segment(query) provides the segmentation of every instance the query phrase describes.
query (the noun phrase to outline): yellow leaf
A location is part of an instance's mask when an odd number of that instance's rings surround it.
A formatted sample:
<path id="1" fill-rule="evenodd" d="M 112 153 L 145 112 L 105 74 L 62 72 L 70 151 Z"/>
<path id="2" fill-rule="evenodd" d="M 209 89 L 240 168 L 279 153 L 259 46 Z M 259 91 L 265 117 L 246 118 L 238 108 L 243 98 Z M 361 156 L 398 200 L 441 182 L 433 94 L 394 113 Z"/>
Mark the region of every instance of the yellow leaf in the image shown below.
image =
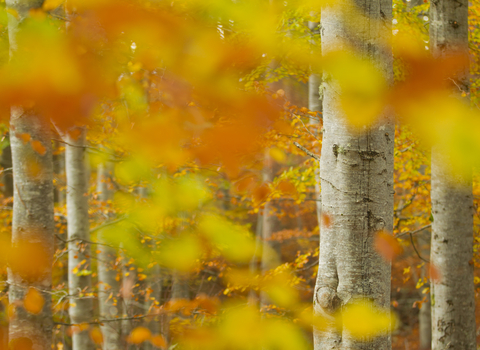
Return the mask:
<path id="1" fill-rule="evenodd" d="M 46 11 L 50 11 L 55 9 L 61 5 L 64 1 L 65 0 L 45 0 L 42 6 L 43 10 Z"/>
<path id="2" fill-rule="evenodd" d="M 103 343 L 103 335 L 99 327 L 95 327 L 91 329 L 90 333 L 90 337 L 94 343 L 98 345 Z"/>
<path id="3" fill-rule="evenodd" d="M 13 15 L 11 16 L 15 17 L 18 21 L 19 19 L 20 18 L 18 13 L 15 9 L 11 8 L 7 8 L 7 10 L 6 10 L 8 14 Z"/>
<path id="4" fill-rule="evenodd" d="M 192 269 L 196 263 L 197 259 L 199 259 L 202 252 L 199 240 L 195 236 L 189 235 L 183 235 L 183 236 L 161 243 L 159 254 L 159 262 L 164 266 L 177 269 L 183 271 L 188 271 Z"/>
<path id="5" fill-rule="evenodd" d="M 30 288 L 26 294 L 23 303 L 24 308 L 30 313 L 35 314 L 39 314 L 43 309 L 45 302 L 43 297 L 39 291 L 33 288 Z"/>
<path id="6" fill-rule="evenodd" d="M 381 334 L 385 334 L 391 330 L 395 323 L 395 318 L 391 311 L 382 309 L 377 306 L 372 302 L 367 300 L 360 300 L 346 306 L 336 317 L 337 326 L 346 330 L 354 337 L 358 339 L 370 339 Z"/>
<path id="7" fill-rule="evenodd" d="M 140 344 L 146 341 L 151 339 L 151 332 L 148 328 L 144 327 L 136 327 L 136 328 L 132 330 L 132 331 L 128 337 L 128 342 L 134 344 Z"/>
<path id="8" fill-rule="evenodd" d="M 255 242 L 248 231 L 243 227 L 233 224 L 224 218 L 213 216 L 210 216 L 203 218 L 199 224 L 199 228 L 224 255 L 229 259 L 236 262 L 249 262 L 255 253 Z"/>

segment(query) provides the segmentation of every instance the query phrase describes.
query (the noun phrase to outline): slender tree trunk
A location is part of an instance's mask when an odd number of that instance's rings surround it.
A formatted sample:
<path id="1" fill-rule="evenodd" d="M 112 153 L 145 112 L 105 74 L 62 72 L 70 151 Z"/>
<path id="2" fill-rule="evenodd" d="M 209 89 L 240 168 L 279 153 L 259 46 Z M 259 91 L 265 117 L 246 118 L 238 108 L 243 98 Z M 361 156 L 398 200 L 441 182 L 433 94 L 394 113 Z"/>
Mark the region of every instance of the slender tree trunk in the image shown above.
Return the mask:
<path id="1" fill-rule="evenodd" d="M 69 293 L 71 297 L 69 311 L 71 322 L 78 325 L 93 320 L 93 299 L 85 295 L 92 292 L 91 277 L 92 269 L 90 244 L 85 242 L 90 240 L 88 206 L 88 185 L 86 173 L 87 172 L 85 160 L 86 129 L 82 127 L 74 130 L 80 133 L 77 138 L 67 135 L 65 137 L 67 143 L 66 148 L 67 211 L 69 251 L 68 258 L 68 277 Z M 73 350 L 87 350 L 92 348 L 93 344 L 88 331 L 74 331 L 72 336 Z"/>
<path id="2" fill-rule="evenodd" d="M 432 350 L 454 349 L 476 349 L 475 301 L 473 275 L 473 265 L 471 261 L 473 253 L 473 207 L 472 184 L 469 176 L 452 176 L 452 168 L 448 159 L 438 145 L 432 149 L 432 177 L 431 192 L 433 221 L 432 228 L 431 263 L 441 272 L 442 278 L 431 282 L 432 314 Z M 436 57 L 448 55 L 454 52 L 468 52 L 468 0 L 439 0 L 431 3 L 430 14 L 430 40 L 432 54 Z M 466 70 L 463 75 L 456 78 L 456 86 L 460 86 L 468 95 L 469 89 L 469 74 Z M 453 91 L 459 95 L 458 87 Z"/>
<path id="3" fill-rule="evenodd" d="M 374 248 L 374 239 L 379 230 L 393 231 L 393 169 L 394 125 L 392 116 L 386 110 L 377 123 L 356 133 L 349 128 L 340 106 L 338 86 L 328 75 L 324 75 L 323 112 L 324 129 L 322 145 L 320 174 L 321 180 L 322 211 L 331 217 L 331 225 L 322 225 L 318 274 L 314 300 L 315 312 L 333 321 L 333 312 L 359 298 L 372 300 L 378 307 L 390 308 L 390 264 L 384 262 Z M 363 57 L 374 61 L 387 80 L 392 80 L 392 56 L 388 49 L 381 46 L 391 34 L 392 4 L 386 0 L 369 0 L 364 2 L 356 2 L 357 9 L 343 1 L 337 2 L 333 6 L 322 8 L 321 29 L 323 54 L 343 48 L 340 41 L 348 42 Z M 338 349 L 369 349 L 382 350 L 391 348 L 391 339 L 387 329 L 384 335 L 377 337 L 370 342 L 363 342 L 352 337 L 347 330 L 332 326 L 324 330 L 316 330 L 314 336 L 315 350 Z M 357 18 L 354 11 L 360 11 L 365 17 Z"/>
<path id="4" fill-rule="evenodd" d="M 309 81 L 308 86 L 309 90 L 308 101 L 308 110 L 313 111 L 322 112 L 322 96 L 320 96 L 321 76 L 317 73 L 312 73 L 309 77 Z M 320 177 L 320 166 L 319 161 L 317 168 L 315 171 L 316 175 L 315 192 L 316 196 L 314 197 L 317 199 L 316 206 L 317 217 L 319 228 L 321 224 L 321 200 Z M 319 34 L 319 22 L 309 22 L 309 28 L 312 32 L 312 34 Z M 320 125 L 320 120 L 311 119 L 310 124 Z M 320 118 L 320 114 L 318 114 L 317 118 Z"/>
<path id="5" fill-rule="evenodd" d="M 31 295 L 40 294 L 45 302 L 39 313 L 31 313 L 18 306 L 14 316 L 10 321 L 9 332 L 9 349 L 32 348 L 47 350 L 51 348 L 53 323 L 51 309 L 51 300 L 52 266 L 54 249 L 53 168 L 49 123 L 33 110 L 28 110 L 21 107 L 11 107 L 10 138 L 12 152 L 14 195 L 11 257 L 8 270 L 9 300 L 14 306 L 22 302 L 27 294 Z M 28 17 L 30 8 L 40 8 L 44 0 L 30 1 L 7 0 L 8 20 L 10 59 L 14 60 L 18 47 L 17 36 L 21 28 L 19 24 Z M 23 142 L 21 134 L 29 134 L 32 142 Z M 24 264 L 27 256 L 30 260 L 30 264 Z M 37 147 L 35 152 L 32 146 L 33 141 Z"/>
<path id="6" fill-rule="evenodd" d="M 23 301 L 27 292 L 33 288 L 42 295 L 45 303 L 40 313 L 36 314 L 28 312 L 21 307 L 17 307 L 15 315 L 10 321 L 9 336 L 10 347 L 14 349 L 30 346 L 40 349 L 50 349 L 52 341 L 52 331 L 53 327 L 50 296 L 54 247 L 53 190 L 53 168 L 49 124 L 32 111 L 25 111 L 19 107 L 13 107 L 11 118 L 11 139 L 14 181 L 14 197 L 12 231 L 12 259 L 8 270 L 9 294 L 9 300 L 11 304 L 15 305 Z M 33 150 L 30 143 L 25 144 L 19 136 L 21 134 L 29 134 L 31 139 L 41 143 L 44 148 L 42 155 Z M 27 266 L 24 262 L 27 256 L 30 261 Z"/>
<path id="7" fill-rule="evenodd" d="M 109 247 L 107 242 L 104 237 L 104 232 L 101 228 L 97 234 L 97 241 L 102 244 L 97 247 L 98 266 L 99 298 L 100 319 L 112 319 L 121 316 L 121 303 L 119 299 L 120 289 L 119 275 L 117 263 L 118 254 L 115 248 Z M 107 201 L 112 199 L 113 193 L 110 182 L 112 174 L 112 165 L 108 163 L 106 164 L 99 164 L 97 172 L 97 185 L 98 199 L 105 205 L 107 205 Z M 103 345 L 103 350 L 116 350 L 121 349 L 122 345 L 121 338 L 121 321 L 113 322 L 104 323 L 101 327 L 104 340 Z"/>
<path id="8" fill-rule="evenodd" d="M 11 146 L 9 145 L 3 149 L 0 160 L 0 164 L 4 169 L 2 173 L 2 182 L 4 186 L 3 189 L 3 195 L 6 197 L 13 197 L 13 186 L 12 163 L 12 157 Z"/>

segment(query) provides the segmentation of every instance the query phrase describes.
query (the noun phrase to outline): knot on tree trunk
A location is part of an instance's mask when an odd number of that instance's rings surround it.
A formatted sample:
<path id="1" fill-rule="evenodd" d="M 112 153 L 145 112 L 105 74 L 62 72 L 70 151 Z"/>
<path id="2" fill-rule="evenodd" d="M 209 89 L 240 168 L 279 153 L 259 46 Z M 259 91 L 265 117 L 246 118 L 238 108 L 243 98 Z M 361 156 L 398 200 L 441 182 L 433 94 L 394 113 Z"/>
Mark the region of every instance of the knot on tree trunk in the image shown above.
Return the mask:
<path id="1" fill-rule="evenodd" d="M 331 315 L 338 309 L 341 304 L 341 301 L 336 292 L 333 288 L 327 287 L 322 287 L 317 290 L 316 295 L 316 304 L 321 307 L 324 312 Z"/>

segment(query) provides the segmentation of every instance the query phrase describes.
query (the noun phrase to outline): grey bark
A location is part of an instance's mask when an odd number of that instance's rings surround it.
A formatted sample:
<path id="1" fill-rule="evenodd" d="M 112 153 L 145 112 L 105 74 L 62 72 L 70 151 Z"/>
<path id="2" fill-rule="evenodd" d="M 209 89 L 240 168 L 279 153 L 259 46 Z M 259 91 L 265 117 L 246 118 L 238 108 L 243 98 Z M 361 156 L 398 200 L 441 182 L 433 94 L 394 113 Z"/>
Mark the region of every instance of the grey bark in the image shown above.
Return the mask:
<path id="1" fill-rule="evenodd" d="M 0 164 L 4 169 L 2 174 L 3 192 L 4 197 L 13 197 L 13 177 L 11 167 L 12 169 L 12 159 L 11 146 L 9 145 L 3 149 L 0 160 Z"/>
<path id="2" fill-rule="evenodd" d="M 21 302 L 29 288 L 34 288 L 41 293 L 45 303 L 39 314 L 31 314 L 21 307 L 17 307 L 15 315 L 10 321 L 9 332 L 9 347 L 13 348 L 22 346 L 45 350 L 51 349 L 53 323 L 52 319 L 50 294 L 52 279 L 52 267 L 54 248 L 53 170 L 49 123 L 33 110 L 25 110 L 20 107 L 11 107 L 10 138 L 12 154 L 14 191 L 12 230 L 12 251 L 14 255 L 8 268 L 9 300 L 14 305 Z M 17 11 L 18 17 L 8 13 L 8 23 L 10 59 L 14 60 L 18 48 L 17 39 L 18 33 L 21 29 L 20 23 L 27 18 L 30 9 L 40 7 L 44 0 L 6 0 L 7 9 Z M 28 133 L 32 140 L 40 142 L 45 152 L 36 152 L 30 143 L 25 143 L 16 135 Z M 34 260 L 26 267 L 19 258 L 20 251 L 25 254 L 28 250 Z"/>
<path id="3" fill-rule="evenodd" d="M 324 131 L 323 135 L 320 172 L 321 182 L 322 211 L 331 217 L 332 225 L 321 227 L 319 266 L 314 298 L 314 311 L 334 323 L 332 313 L 358 298 L 365 298 L 373 301 L 377 306 L 388 309 L 390 305 L 390 265 L 381 258 L 374 248 L 374 238 L 379 230 L 393 231 L 393 168 L 394 124 L 390 111 L 384 111 L 377 123 L 358 132 L 353 132 L 348 126 L 339 102 L 341 92 L 335 82 L 328 75 L 324 75 L 323 106 Z M 380 45 L 391 35 L 392 3 L 386 0 L 369 0 L 351 5 L 344 1 L 335 2 L 335 6 L 322 8 L 321 25 L 322 55 L 343 48 L 341 41 L 349 43 L 360 57 L 372 60 L 389 82 L 392 76 L 392 52 Z M 345 329 L 337 330 L 333 325 L 326 329 L 314 331 L 315 350 L 340 349 L 391 349 L 391 340 L 388 329 L 381 335 L 370 341 L 361 341 L 352 337 Z M 357 10 L 366 17 L 354 16 Z"/>
<path id="4" fill-rule="evenodd" d="M 322 112 L 322 98 L 320 94 L 321 78 L 320 74 L 314 72 L 309 76 L 308 89 L 309 87 L 308 104 L 308 110 L 313 111 Z M 315 174 L 316 172 L 315 196 L 317 200 L 316 205 L 317 217 L 319 228 L 321 224 L 321 194 L 320 181 L 320 165 L 318 161 L 318 165 Z M 319 22 L 309 22 L 309 28 L 313 34 L 319 34 Z M 320 121 L 319 120 L 311 119 L 311 124 L 319 125 Z M 318 118 L 320 118 L 320 114 L 318 114 Z"/>
<path id="5" fill-rule="evenodd" d="M 22 308 L 18 307 L 14 318 L 10 320 L 9 335 L 10 346 L 20 346 L 20 344 L 30 344 L 44 350 L 50 349 L 53 327 L 50 296 L 54 247 L 53 186 L 53 168 L 49 124 L 33 111 L 26 111 L 19 107 L 13 107 L 10 126 L 14 181 L 14 196 L 12 230 L 12 241 L 13 251 L 20 250 L 24 254 L 35 255 L 29 265 L 24 267 L 20 261 L 10 261 L 10 265 L 8 270 L 9 298 L 10 303 L 14 305 L 24 299 L 26 293 L 30 287 L 36 288 L 42 295 L 45 302 L 42 311 L 38 314 L 29 313 Z M 30 134 L 32 140 L 40 141 L 46 152 L 42 155 L 33 150 L 30 143 L 25 144 L 17 135 L 25 133 Z M 17 251 L 16 256 L 21 252 Z"/>
<path id="6" fill-rule="evenodd" d="M 419 350 L 430 350 L 431 348 L 432 333 L 431 328 L 431 304 L 429 296 L 428 301 L 424 302 L 419 312 Z"/>
<path id="7" fill-rule="evenodd" d="M 108 243 L 104 237 L 104 230 L 99 229 L 97 235 L 97 239 L 100 244 L 97 249 L 98 264 L 99 298 L 100 319 L 110 319 L 121 316 L 121 303 L 119 299 L 120 289 L 120 283 L 117 279 L 118 274 L 116 265 L 118 254 L 115 249 L 107 245 Z M 113 199 L 113 190 L 111 187 L 110 179 L 112 175 L 112 166 L 109 162 L 105 164 L 99 164 L 97 171 L 97 186 L 98 198 L 105 206 L 107 201 Z M 101 326 L 104 341 L 103 346 L 103 350 L 116 350 L 121 348 L 121 321 L 105 323 Z"/>
<path id="8" fill-rule="evenodd" d="M 65 152 L 53 155 L 54 169 L 54 175 L 56 179 L 56 185 L 54 188 L 54 203 L 58 203 L 61 206 L 65 204 L 66 200 L 66 193 L 64 189 L 65 185 Z M 58 141 L 53 144 L 55 145 L 54 149 L 58 147 Z"/>
<path id="9" fill-rule="evenodd" d="M 68 259 L 68 280 L 70 299 L 69 313 L 71 322 L 78 325 L 93 320 L 93 299 L 84 295 L 92 291 L 91 278 L 91 249 L 90 244 L 84 241 L 90 241 L 88 206 L 88 183 L 86 175 L 85 151 L 86 135 L 86 130 L 83 126 L 77 139 L 67 134 L 64 138 L 67 143 L 66 148 L 67 214 L 69 250 Z M 92 348 L 93 344 L 88 331 L 73 332 L 72 338 L 73 350 L 87 350 Z"/>
<path id="10" fill-rule="evenodd" d="M 432 176 L 431 191 L 433 223 L 432 228 L 431 263 L 441 272 L 442 278 L 431 282 L 432 316 L 432 349 L 476 349 L 475 300 L 473 277 L 473 265 L 471 261 L 473 253 L 473 207 L 472 182 L 469 176 L 453 176 L 452 168 L 447 157 L 438 144 L 432 151 Z M 436 57 L 449 55 L 454 52 L 468 53 L 468 0 L 453 1 L 449 0 L 440 0 L 431 3 L 430 14 L 430 42 L 432 54 Z M 468 94 L 469 86 L 469 75 L 467 69 L 463 74 L 455 78 L 456 82 L 453 93 L 459 95 L 458 87 Z"/>
<path id="11" fill-rule="evenodd" d="M 446 167 L 447 163 L 439 150 L 432 150 L 432 185 L 431 190 L 433 223 L 432 228 L 431 262 L 440 272 L 441 276 L 440 280 L 432 280 L 431 285 L 432 315 L 432 349 L 436 350 L 451 349 L 476 349 L 475 301 L 473 277 L 473 265 L 471 261 L 473 253 L 473 208 L 472 185 L 471 180 L 459 179 L 451 179 Z"/>

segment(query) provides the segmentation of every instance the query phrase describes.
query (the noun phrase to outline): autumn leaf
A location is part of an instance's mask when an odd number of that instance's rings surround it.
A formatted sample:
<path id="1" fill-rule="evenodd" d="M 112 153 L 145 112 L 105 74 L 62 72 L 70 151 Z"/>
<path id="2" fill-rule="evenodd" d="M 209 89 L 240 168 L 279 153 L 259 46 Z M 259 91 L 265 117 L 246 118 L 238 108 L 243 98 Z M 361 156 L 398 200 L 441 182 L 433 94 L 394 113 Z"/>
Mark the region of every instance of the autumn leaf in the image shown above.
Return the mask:
<path id="1" fill-rule="evenodd" d="M 27 144 L 31 139 L 31 138 L 30 134 L 26 133 L 16 133 L 15 136 L 20 139 L 23 143 L 23 144 Z"/>
<path id="2" fill-rule="evenodd" d="M 43 309 L 45 302 L 44 298 L 38 290 L 34 288 L 29 288 L 29 289 L 24 298 L 23 303 L 24 308 L 30 313 L 33 314 L 40 314 Z"/>
<path id="3" fill-rule="evenodd" d="M 332 225 L 332 216 L 326 213 L 322 212 L 321 219 L 321 223 L 323 227 L 328 228 Z"/>
<path id="4" fill-rule="evenodd" d="M 140 344 L 146 341 L 151 339 L 152 335 L 150 330 L 148 328 L 144 327 L 135 327 L 137 328 L 133 329 L 128 337 L 127 341 L 130 343 L 135 344 Z"/>
<path id="5" fill-rule="evenodd" d="M 99 327 L 93 327 L 90 331 L 90 337 L 95 344 L 98 345 L 102 344 L 103 342 L 103 335 Z"/>
<path id="6" fill-rule="evenodd" d="M 36 140 L 32 141 L 31 140 L 31 145 L 34 151 L 43 156 L 46 152 L 46 148 L 40 141 Z"/>
<path id="7" fill-rule="evenodd" d="M 282 192 L 288 195 L 293 195 L 297 194 L 297 191 L 295 185 L 291 182 L 287 180 L 281 180 L 278 185 L 278 189 Z"/>
<path id="8" fill-rule="evenodd" d="M 430 279 L 435 283 L 440 283 L 441 281 L 441 273 L 440 271 L 434 264 L 430 263 L 429 266 L 429 271 Z"/>
<path id="9" fill-rule="evenodd" d="M 162 335 L 158 334 L 151 336 L 150 342 L 156 347 L 161 348 L 166 348 L 167 346 L 166 340 L 165 339 Z"/>
<path id="10" fill-rule="evenodd" d="M 45 11 L 50 11 L 55 9 L 61 5 L 64 1 L 65 0 L 45 0 L 42 6 L 42 9 Z"/>
<path id="11" fill-rule="evenodd" d="M 396 256 L 400 255 L 403 251 L 403 249 L 396 238 L 387 232 L 385 231 L 380 231 L 376 234 L 374 244 L 375 248 L 380 255 L 388 262 L 392 261 Z"/>
<path id="12" fill-rule="evenodd" d="M 336 315 L 337 328 L 347 330 L 354 338 L 361 339 L 370 339 L 383 333 L 389 332 L 395 325 L 396 320 L 393 314 L 389 310 L 385 310 L 380 308 L 370 301 L 366 300 L 360 300 L 352 303 L 343 308 L 341 312 Z"/>

